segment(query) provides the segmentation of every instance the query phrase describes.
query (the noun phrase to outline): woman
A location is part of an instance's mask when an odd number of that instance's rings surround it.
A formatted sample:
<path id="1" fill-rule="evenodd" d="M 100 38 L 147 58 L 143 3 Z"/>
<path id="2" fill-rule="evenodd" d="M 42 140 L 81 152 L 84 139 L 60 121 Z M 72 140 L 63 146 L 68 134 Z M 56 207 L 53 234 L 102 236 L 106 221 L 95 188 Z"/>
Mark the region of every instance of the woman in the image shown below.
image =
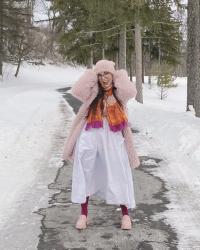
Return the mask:
<path id="1" fill-rule="evenodd" d="M 73 86 L 70 93 L 83 103 L 78 113 L 73 121 L 69 134 L 64 146 L 63 159 L 73 161 L 72 192 L 71 198 L 72 202 L 81 204 L 81 214 L 78 219 L 76 225 L 76 229 L 83 229 L 87 227 L 88 219 L 88 210 L 87 210 L 89 198 L 92 194 L 105 200 L 107 204 L 113 204 L 120 205 L 122 213 L 121 229 L 132 229 L 131 220 L 128 214 L 128 208 L 132 209 L 136 206 L 135 201 L 132 174 L 131 167 L 137 168 L 140 164 L 140 162 L 134 147 L 132 135 L 128 120 L 128 114 L 126 104 L 129 99 L 135 97 L 137 92 L 134 84 L 131 83 L 125 70 L 115 70 L 113 61 L 101 60 L 96 63 L 94 70 L 89 68 Z"/>

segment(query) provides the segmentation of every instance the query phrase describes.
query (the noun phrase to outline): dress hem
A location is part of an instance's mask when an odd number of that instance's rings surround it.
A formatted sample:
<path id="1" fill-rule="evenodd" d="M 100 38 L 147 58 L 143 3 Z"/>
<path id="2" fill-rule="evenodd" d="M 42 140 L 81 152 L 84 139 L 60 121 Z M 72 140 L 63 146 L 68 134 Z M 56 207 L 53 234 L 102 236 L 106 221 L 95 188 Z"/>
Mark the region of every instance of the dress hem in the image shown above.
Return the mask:
<path id="1" fill-rule="evenodd" d="M 125 202 L 113 202 L 101 197 L 101 196 L 95 193 L 89 195 L 85 195 L 88 196 L 92 199 L 94 198 L 95 201 L 103 201 L 104 202 L 108 205 L 113 205 L 120 206 L 122 203 L 122 205 L 126 205 L 128 209 L 136 209 L 137 205 L 135 203 L 135 206 L 130 206 Z M 75 204 L 80 204 L 86 202 L 84 201 L 75 201 L 72 199 L 71 198 L 71 202 Z M 97 199 L 95 200 L 95 198 L 99 198 L 100 200 Z"/>

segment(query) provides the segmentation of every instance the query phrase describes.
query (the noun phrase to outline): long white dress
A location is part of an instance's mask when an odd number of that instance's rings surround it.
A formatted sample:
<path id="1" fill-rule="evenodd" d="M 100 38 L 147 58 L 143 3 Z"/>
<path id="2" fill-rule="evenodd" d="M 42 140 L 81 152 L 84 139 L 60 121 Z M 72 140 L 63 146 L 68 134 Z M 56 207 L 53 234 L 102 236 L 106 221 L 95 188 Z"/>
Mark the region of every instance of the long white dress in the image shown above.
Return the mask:
<path id="1" fill-rule="evenodd" d="M 108 204 L 114 204 L 118 205 L 122 204 L 127 206 L 127 208 L 132 209 L 136 207 L 132 171 L 130 166 L 127 152 L 125 148 L 124 139 L 121 131 L 114 132 L 110 130 L 108 122 L 106 117 L 103 117 L 103 128 L 90 128 L 89 130 L 85 130 L 86 122 L 77 140 L 75 146 L 72 179 L 72 184 L 71 201 L 74 203 L 84 203 L 86 200 L 86 196 L 93 196 L 105 201 Z"/>

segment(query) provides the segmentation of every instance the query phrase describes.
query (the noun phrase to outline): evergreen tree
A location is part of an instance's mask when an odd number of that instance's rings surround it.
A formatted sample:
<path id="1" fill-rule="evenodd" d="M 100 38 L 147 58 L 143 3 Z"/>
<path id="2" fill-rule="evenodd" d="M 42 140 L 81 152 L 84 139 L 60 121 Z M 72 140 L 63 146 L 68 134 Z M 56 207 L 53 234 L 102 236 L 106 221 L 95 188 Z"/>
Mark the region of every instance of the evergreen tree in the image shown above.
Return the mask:
<path id="1" fill-rule="evenodd" d="M 86 0 L 82 1 L 78 0 L 74 1 L 70 0 L 66 1 L 60 0 L 54 0 L 53 8 L 58 12 L 57 26 L 60 30 L 61 39 L 60 48 L 66 59 L 76 63 L 81 63 L 91 67 L 93 63 L 102 58 L 107 58 L 115 61 L 118 68 L 126 68 L 127 61 L 131 72 L 133 71 L 133 55 L 136 54 L 135 61 L 136 82 L 138 93 L 136 98 L 139 102 L 143 103 L 142 90 L 142 84 L 144 72 L 142 56 L 145 53 L 142 51 L 143 43 L 147 44 L 151 58 L 155 58 L 159 63 L 163 62 L 174 65 L 178 63 L 178 56 L 180 52 L 181 34 L 179 30 L 180 22 L 173 17 L 172 5 L 172 1 L 160 0 L 156 0 L 152 1 L 148 0 L 127 0 L 123 1 L 117 0 Z"/>
<path id="2" fill-rule="evenodd" d="M 28 44 L 28 39 L 29 31 L 32 25 L 31 20 L 32 13 L 30 11 L 31 2 L 28 0 L 1 0 L 0 3 L 0 75 L 4 74 L 2 70 L 3 65 L 3 61 L 16 61 L 20 64 L 21 60 L 25 46 L 23 45 Z M 19 66 L 17 72 L 17 74 L 19 70 Z"/>

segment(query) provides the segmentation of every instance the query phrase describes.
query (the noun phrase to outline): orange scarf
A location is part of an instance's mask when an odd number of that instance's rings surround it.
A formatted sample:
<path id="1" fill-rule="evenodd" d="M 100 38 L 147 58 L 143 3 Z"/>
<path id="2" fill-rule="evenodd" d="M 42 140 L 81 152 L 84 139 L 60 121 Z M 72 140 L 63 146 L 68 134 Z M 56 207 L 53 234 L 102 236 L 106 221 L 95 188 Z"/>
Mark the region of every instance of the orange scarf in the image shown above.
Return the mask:
<path id="1" fill-rule="evenodd" d="M 87 130 L 90 128 L 98 128 L 103 127 L 103 117 L 105 115 L 108 121 L 110 129 L 115 132 L 116 132 L 123 129 L 128 123 L 128 119 L 123 109 L 114 97 L 112 92 L 112 88 L 110 88 L 110 89 L 106 91 L 103 99 L 104 106 L 103 115 L 102 114 L 100 105 L 101 101 L 102 100 L 99 100 L 97 106 L 96 112 L 93 116 L 92 110 L 90 113 L 87 119 L 87 123 L 85 129 Z"/>

